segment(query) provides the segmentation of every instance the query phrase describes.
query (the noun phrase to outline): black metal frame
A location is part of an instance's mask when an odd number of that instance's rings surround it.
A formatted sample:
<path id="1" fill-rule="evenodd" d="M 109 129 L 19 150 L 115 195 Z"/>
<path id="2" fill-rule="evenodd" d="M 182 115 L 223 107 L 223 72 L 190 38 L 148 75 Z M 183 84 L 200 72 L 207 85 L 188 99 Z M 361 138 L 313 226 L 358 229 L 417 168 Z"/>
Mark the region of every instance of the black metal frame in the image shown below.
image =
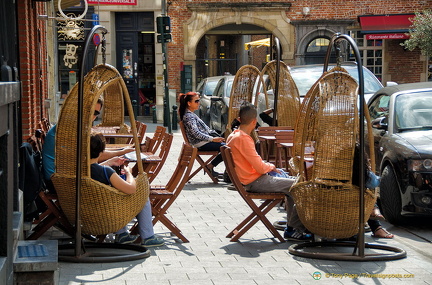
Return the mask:
<path id="1" fill-rule="evenodd" d="M 100 29 L 104 35 L 108 32 L 106 28 L 100 25 L 95 25 L 87 36 L 84 46 L 82 60 L 80 64 L 80 79 L 78 83 L 79 91 L 78 95 L 77 134 L 77 153 L 76 170 L 77 174 L 76 179 L 76 208 L 75 229 L 76 231 L 74 244 L 59 245 L 59 261 L 82 263 L 130 261 L 150 257 L 150 251 L 144 247 L 137 245 L 127 245 L 111 243 L 84 243 L 82 237 L 80 223 L 81 225 L 80 211 L 82 166 L 81 168 L 82 158 L 82 152 L 83 106 L 84 80 L 84 71 L 89 47 L 95 33 Z M 118 250 L 117 253 L 112 251 L 89 251 L 89 249 L 102 249 L 100 248 Z M 105 37 L 103 37 L 102 49 L 104 52 L 105 42 Z M 74 255 L 70 250 L 74 248 Z M 104 53 L 102 58 L 106 59 Z"/>
<path id="2" fill-rule="evenodd" d="M 365 180 L 364 173 L 365 169 L 364 164 L 364 122 L 364 94 L 364 78 L 361 59 L 359 50 L 354 40 L 349 35 L 337 33 L 331 38 L 324 63 L 324 68 L 323 72 L 327 71 L 329 60 L 333 46 L 335 46 L 338 59 L 340 54 L 340 45 L 343 40 L 347 41 L 354 51 L 358 69 L 359 78 L 359 109 L 360 125 L 359 129 L 360 133 L 360 173 L 358 174 L 360 178 L 359 193 L 359 230 L 356 242 L 317 242 L 298 244 L 294 244 L 289 247 L 290 254 L 303 257 L 321 259 L 351 261 L 376 261 L 393 260 L 405 258 L 407 254 L 404 250 L 399 248 L 383 245 L 365 243 L 364 238 L 364 198 Z M 327 247 L 354 247 L 353 254 L 333 253 L 328 253 L 317 251 L 303 251 L 304 248 L 315 248 L 319 249 Z M 375 249 L 392 252 L 388 254 L 375 253 L 366 255 L 365 248 Z"/>

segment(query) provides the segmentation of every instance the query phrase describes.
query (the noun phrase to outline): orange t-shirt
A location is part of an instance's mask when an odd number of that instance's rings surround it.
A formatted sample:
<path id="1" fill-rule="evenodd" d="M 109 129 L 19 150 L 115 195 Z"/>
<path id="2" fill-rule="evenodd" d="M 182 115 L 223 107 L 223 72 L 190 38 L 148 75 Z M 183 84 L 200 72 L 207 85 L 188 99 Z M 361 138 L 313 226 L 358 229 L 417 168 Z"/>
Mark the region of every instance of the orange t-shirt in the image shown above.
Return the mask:
<path id="1" fill-rule="evenodd" d="M 237 175 L 238 175 L 239 179 L 244 186 L 251 183 L 257 179 L 262 175 L 269 172 L 274 168 L 273 164 L 264 162 L 261 157 L 256 151 L 255 144 L 252 138 L 248 134 L 241 130 L 234 130 L 234 132 L 229 135 L 227 139 L 227 144 L 231 149 Z"/>

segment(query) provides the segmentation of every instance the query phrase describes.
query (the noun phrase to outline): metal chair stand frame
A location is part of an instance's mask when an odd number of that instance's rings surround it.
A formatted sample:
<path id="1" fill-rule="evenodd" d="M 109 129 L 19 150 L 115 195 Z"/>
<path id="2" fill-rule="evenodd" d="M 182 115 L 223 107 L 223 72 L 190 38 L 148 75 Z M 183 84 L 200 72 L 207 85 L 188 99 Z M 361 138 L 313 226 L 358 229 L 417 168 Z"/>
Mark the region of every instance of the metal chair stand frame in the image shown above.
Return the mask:
<path id="1" fill-rule="evenodd" d="M 360 123 L 360 159 L 360 169 L 359 218 L 359 230 L 356 242 L 317 242 L 294 244 L 289 247 L 290 254 L 303 257 L 310 258 L 330 260 L 355 261 L 380 261 L 395 260 L 404 258 L 408 255 L 405 250 L 395 247 L 385 245 L 369 244 L 364 241 L 364 208 L 365 204 L 363 192 L 365 188 L 364 165 L 364 147 L 365 143 L 364 134 L 364 124 Z M 353 39 L 349 36 L 344 34 L 335 33 L 330 41 L 325 59 L 323 72 L 327 71 L 329 61 L 333 45 L 335 46 L 338 60 L 340 57 L 340 42 L 343 40 L 347 41 L 354 51 L 357 64 L 359 77 L 358 77 L 360 105 L 359 112 L 360 122 L 363 122 L 364 114 L 365 111 L 362 102 L 364 102 L 364 79 L 361 59 L 359 50 Z M 322 251 L 327 247 L 354 247 L 353 254 L 343 253 L 332 253 Z M 365 254 L 365 248 L 391 252 L 390 254 L 377 253 Z M 317 249 L 313 251 L 303 251 L 308 248 Z"/>
<path id="2" fill-rule="evenodd" d="M 364 247 L 369 249 L 373 249 L 381 251 L 386 251 L 391 252 L 386 254 L 380 253 L 376 253 L 364 254 L 364 256 L 359 255 L 356 251 L 357 247 L 357 242 L 306 242 L 308 243 L 295 244 L 291 245 L 288 250 L 290 254 L 297 256 L 308 258 L 320 259 L 327 260 L 350 261 L 385 261 L 401 259 L 406 257 L 406 252 L 402 249 L 395 247 L 384 245 L 376 244 L 364 243 Z M 311 248 L 322 249 L 327 247 L 353 247 L 354 249 L 353 254 L 347 253 L 326 253 L 314 251 L 308 251 L 302 250 Z"/>
<path id="3" fill-rule="evenodd" d="M 110 243 L 84 243 L 81 236 L 80 217 L 80 192 L 81 188 L 80 184 L 81 178 L 81 159 L 82 137 L 83 106 L 84 76 L 84 69 L 87 57 L 89 47 L 95 33 L 99 30 L 103 33 L 103 39 L 102 43 L 104 51 L 105 39 L 104 35 L 108 32 L 106 28 L 100 25 L 95 25 L 86 37 L 80 69 L 80 75 L 78 97 L 78 111 L 77 134 L 77 168 L 76 185 L 77 189 L 76 196 L 76 203 L 77 207 L 76 212 L 75 239 L 74 243 L 59 246 L 59 261 L 81 263 L 102 263 L 126 261 L 136 260 L 146 258 L 150 256 L 150 251 L 147 249 L 138 245 L 129 245 Z M 105 54 L 103 54 L 103 62 L 105 65 Z M 112 249 L 115 251 L 107 251 L 107 249 Z"/>
<path id="4" fill-rule="evenodd" d="M 59 261 L 65 262 L 82 263 L 103 263 L 138 260 L 149 257 L 151 254 L 148 249 L 139 245 L 108 243 L 91 243 L 82 243 L 81 247 L 82 251 L 79 255 L 75 255 L 75 244 L 59 245 L 58 249 L 59 251 Z"/>

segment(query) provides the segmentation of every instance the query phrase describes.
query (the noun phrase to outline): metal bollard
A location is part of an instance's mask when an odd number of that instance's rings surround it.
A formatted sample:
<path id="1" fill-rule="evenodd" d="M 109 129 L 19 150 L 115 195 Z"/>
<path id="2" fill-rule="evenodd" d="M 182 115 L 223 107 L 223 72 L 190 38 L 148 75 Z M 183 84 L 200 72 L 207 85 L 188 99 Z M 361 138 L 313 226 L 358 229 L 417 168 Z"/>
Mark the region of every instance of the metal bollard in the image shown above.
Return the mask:
<path id="1" fill-rule="evenodd" d="M 137 118 L 138 114 L 138 104 L 137 100 L 132 100 L 132 105 L 135 119 Z"/>
<path id="2" fill-rule="evenodd" d="M 178 109 L 177 105 L 173 105 L 172 108 L 172 128 L 173 130 L 177 130 L 177 107 Z"/>
<path id="3" fill-rule="evenodd" d="M 153 105 L 152 107 L 153 123 L 157 123 L 157 118 L 156 109 L 156 105 Z"/>

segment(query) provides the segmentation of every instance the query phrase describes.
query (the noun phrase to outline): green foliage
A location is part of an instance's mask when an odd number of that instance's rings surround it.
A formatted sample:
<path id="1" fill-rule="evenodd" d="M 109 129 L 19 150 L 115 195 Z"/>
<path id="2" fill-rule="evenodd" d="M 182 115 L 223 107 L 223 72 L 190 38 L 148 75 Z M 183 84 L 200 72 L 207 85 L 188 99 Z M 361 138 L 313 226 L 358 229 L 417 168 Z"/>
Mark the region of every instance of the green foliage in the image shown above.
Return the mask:
<path id="1" fill-rule="evenodd" d="M 422 13 L 416 13 L 416 14 L 413 20 L 413 24 L 409 32 L 410 34 L 410 39 L 403 41 L 405 42 L 400 44 L 411 51 L 418 47 L 421 51 L 423 55 L 432 55 L 432 10 L 427 10 Z"/>

